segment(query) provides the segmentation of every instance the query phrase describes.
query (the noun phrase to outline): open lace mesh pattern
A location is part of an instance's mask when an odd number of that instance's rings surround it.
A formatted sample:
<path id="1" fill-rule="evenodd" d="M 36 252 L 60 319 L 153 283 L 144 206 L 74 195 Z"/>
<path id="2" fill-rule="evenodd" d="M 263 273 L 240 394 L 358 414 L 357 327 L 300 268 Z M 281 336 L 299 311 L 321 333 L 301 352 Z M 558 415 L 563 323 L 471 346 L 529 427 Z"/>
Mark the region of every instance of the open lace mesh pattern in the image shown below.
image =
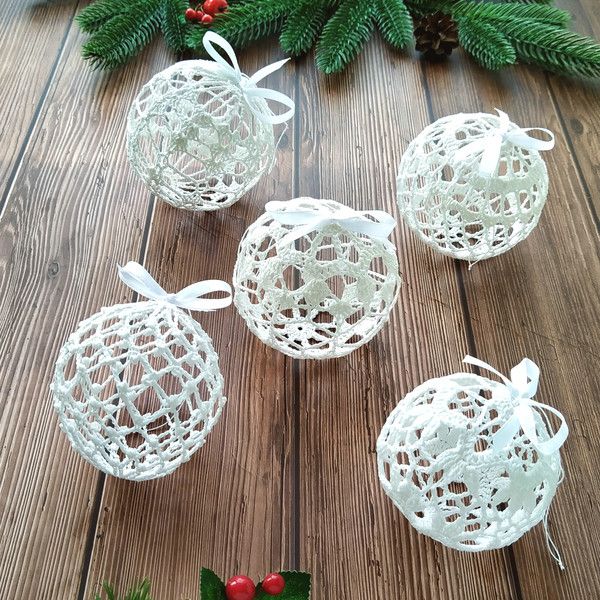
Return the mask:
<path id="1" fill-rule="evenodd" d="M 427 244 L 441 253 L 473 262 L 499 255 L 527 237 L 538 223 L 548 193 L 548 178 L 546 166 L 538 152 L 524 149 L 507 142 L 503 144 L 498 171 L 490 179 L 479 175 L 481 152 L 473 154 L 459 163 L 454 157 L 457 150 L 484 136 L 491 130 L 498 127 L 500 117 L 490 114 L 456 114 L 441 119 L 426 128 L 410 144 L 402 158 L 397 179 L 397 189 L 399 209 L 409 227 Z M 511 130 L 517 126 L 511 123 Z"/>
<path id="2" fill-rule="evenodd" d="M 508 447 L 500 450 L 492 446 L 491 437 L 512 415 L 517 400 L 512 399 L 503 384 L 472 374 L 459 373 L 448 377 L 430 380 L 407 395 L 392 412 L 382 430 L 377 445 L 379 476 L 385 492 L 416 529 L 452 548 L 469 551 L 477 551 L 498 548 L 511 544 L 544 518 L 561 479 L 562 472 L 559 452 L 546 456 L 539 454 L 521 430 L 517 433 Z M 541 441 L 548 440 L 550 434 L 542 416 L 536 412 L 537 430 Z"/>
<path id="3" fill-rule="evenodd" d="M 388 240 L 384 242 L 350 232 L 333 223 L 290 244 L 278 244 L 293 227 L 278 222 L 265 213 L 245 233 L 240 244 L 234 272 L 235 305 L 253 333 L 270 346 L 292 357 L 321 359 L 344 356 L 370 340 L 386 323 L 397 296 L 401 282 L 395 248 Z M 341 207 L 337 202 L 298 198 L 294 203 L 298 209 L 327 205 L 333 213 Z"/>
<path id="4" fill-rule="evenodd" d="M 198 211 L 214 210 L 230 206 L 255 185 L 263 174 L 271 168 L 275 154 L 275 142 L 273 125 L 264 123 L 256 118 L 238 84 L 226 78 L 213 62 L 200 60 L 180 62 L 155 75 L 142 89 L 133 104 L 129 114 L 127 132 L 128 157 L 133 168 L 153 193 L 175 207 Z M 261 105 L 263 111 L 269 112 L 266 102 L 258 97 L 251 100 Z"/>
<path id="5" fill-rule="evenodd" d="M 181 310 L 159 302 L 142 302 L 105 308 L 81 323 L 62 348 L 56 366 L 52 389 L 61 427 L 75 450 L 97 468 L 111 475 L 132 480 L 146 480 L 164 476 L 172 472 L 204 444 L 207 435 L 218 420 L 226 400 L 222 393 L 223 381 L 218 364 L 218 358 L 207 335 L 193 319 Z"/>

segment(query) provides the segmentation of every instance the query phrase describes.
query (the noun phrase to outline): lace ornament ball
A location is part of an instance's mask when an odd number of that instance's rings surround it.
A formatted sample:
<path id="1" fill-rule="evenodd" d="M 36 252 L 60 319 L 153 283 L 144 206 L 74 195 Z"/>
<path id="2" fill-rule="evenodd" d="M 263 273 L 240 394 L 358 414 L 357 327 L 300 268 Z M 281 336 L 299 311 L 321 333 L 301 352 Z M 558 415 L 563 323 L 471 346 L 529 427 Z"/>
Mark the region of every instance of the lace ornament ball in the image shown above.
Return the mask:
<path id="1" fill-rule="evenodd" d="M 410 144 L 402 157 L 397 178 L 397 196 L 399 209 L 406 223 L 422 241 L 443 254 L 473 263 L 505 252 L 527 237 L 538 223 L 548 192 L 548 171 L 539 151 L 554 147 L 554 135 L 546 129 L 536 129 L 550 138 L 542 141 L 527 134 L 533 129 L 522 129 L 510 121 L 505 113 L 498 111 L 498 115 L 480 113 L 451 115 L 440 119 L 426 128 Z"/>
<path id="2" fill-rule="evenodd" d="M 344 356 L 366 343 L 384 326 L 396 301 L 401 281 L 395 247 L 387 238 L 396 224 L 392 216 L 382 211 L 359 212 L 333 201 L 300 198 L 286 202 L 268 202 L 265 213 L 245 232 L 240 244 L 233 279 L 235 292 L 234 303 L 251 331 L 266 344 L 291 357 L 306 359 L 324 359 Z"/>
<path id="3" fill-rule="evenodd" d="M 231 206 L 255 185 L 274 165 L 276 147 L 274 125 L 289 120 L 294 114 L 294 103 L 290 98 L 276 91 L 257 87 L 257 83 L 268 74 L 280 68 L 286 61 L 281 61 L 262 69 L 252 78 L 241 73 L 233 48 L 222 38 L 211 31 L 204 36 L 205 47 L 215 61 L 193 60 L 180 62 L 155 75 L 141 90 L 130 110 L 127 127 L 127 151 L 131 166 L 153 193 L 174 207 L 197 211 L 210 211 Z M 275 115 L 267 105 L 267 99 L 289 106 L 287 113 Z M 220 46 L 231 59 L 231 66 L 216 50 L 212 44 Z"/>
<path id="4" fill-rule="evenodd" d="M 196 297 L 210 292 L 230 290 L 226 282 L 200 282 L 177 294 L 167 295 L 140 265 L 129 263 L 120 272 L 122 279 L 141 294 L 150 297 L 153 301 L 110 306 L 81 322 L 59 353 L 52 385 L 54 404 L 62 431 L 66 434 L 74 450 L 94 466 L 108 475 L 138 481 L 159 478 L 171 473 L 201 447 L 220 416 L 226 401 L 217 355 L 208 336 L 195 320 L 181 309 L 212 310 L 231 303 L 231 298 L 211 300 Z"/>
<path id="5" fill-rule="evenodd" d="M 562 479 L 562 470 L 559 449 L 569 433 L 564 418 L 556 409 L 533 401 L 539 373 L 534 363 L 526 359 L 511 372 L 512 382 L 506 379 L 485 363 L 467 356 L 465 361 L 490 370 L 502 377 L 502 383 L 475 374 L 461 373 L 427 381 L 408 394 L 391 413 L 378 438 L 377 449 L 379 477 L 385 492 L 416 529 L 451 548 L 472 552 L 501 548 L 514 542 L 540 521 L 544 521 L 549 549 L 562 567 L 559 553 L 549 537 L 546 519 L 551 502 Z M 547 417 L 550 412 L 562 422 L 555 434 Z"/>

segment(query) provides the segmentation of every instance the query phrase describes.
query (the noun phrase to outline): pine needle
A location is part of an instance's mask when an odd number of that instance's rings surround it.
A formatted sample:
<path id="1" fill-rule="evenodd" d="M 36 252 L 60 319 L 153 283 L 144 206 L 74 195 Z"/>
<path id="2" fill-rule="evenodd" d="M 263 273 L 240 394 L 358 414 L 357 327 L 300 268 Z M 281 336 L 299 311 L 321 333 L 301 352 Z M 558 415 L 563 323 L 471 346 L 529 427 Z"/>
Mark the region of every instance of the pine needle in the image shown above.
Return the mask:
<path id="1" fill-rule="evenodd" d="M 376 11 L 375 18 L 379 28 L 384 38 L 389 44 L 398 49 L 403 49 L 413 41 L 413 20 L 403 0 L 376 0 Z"/>
<path id="2" fill-rule="evenodd" d="M 374 30 L 373 9 L 372 4 L 364 0 L 342 0 L 337 10 L 324 27 L 317 48 L 317 66 L 324 72 L 329 74 L 343 70 L 358 54 Z"/>
<path id="3" fill-rule="evenodd" d="M 463 18 L 458 22 L 459 40 L 463 48 L 474 57 L 476 61 L 484 67 L 492 70 L 496 70 L 514 64 L 517 58 L 515 50 L 508 39 L 493 26 L 488 23 L 469 18 Z"/>
<path id="4" fill-rule="evenodd" d="M 161 29 L 168 47 L 175 52 L 180 53 L 186 49 L 186 33 L 188 26 L 185 16 L 185 11 L 189 6 L 188 0 L 163 0 L 162 7 Z"/>
<path id="5" fill-rule="evenodd" d="M 282 29 L 280 40 L 281 47 L 286 52 L 294 56 L 298 56 L 306 53 L 313 47 L 327 20 L 331 7 L 334 3 L 329 0 L 322 0 L 319 2 L 315 0 L 299 0 L 296 5 L 291 11 Z"/>
<path id="6" fill-rule="evenodd" d="M 128 4 L 128 12 L 116 15 L 100 29 L 94 33 L 88 41 L 83 45 L 82 54 L 85 59 L 89 60 L 94 68 L 113 69 L 120 66 L 137 54 L 148 44 L 159 28 L 162 13 L 160 0 L 140 0 Z M 144 10 L 139 10 L 142 6 Z"/>
<path id="7" fill-rule="evenodd" d="M 600 46 L 595 40 L 552 25 L 531 21 L 512 24 L 502 28 L 503 32 L 511 41 L 519 57 L 522 61 L 536 64 L 549 70 L 587 77 L 600 77 Z"/>

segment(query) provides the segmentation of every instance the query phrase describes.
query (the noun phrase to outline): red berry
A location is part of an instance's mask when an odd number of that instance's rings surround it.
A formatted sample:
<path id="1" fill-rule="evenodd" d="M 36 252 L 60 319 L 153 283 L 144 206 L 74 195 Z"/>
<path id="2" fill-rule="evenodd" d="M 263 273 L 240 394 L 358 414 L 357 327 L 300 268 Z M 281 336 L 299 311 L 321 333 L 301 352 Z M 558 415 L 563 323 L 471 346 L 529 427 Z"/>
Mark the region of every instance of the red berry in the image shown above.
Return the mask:
<path id="1" fill-rule="evenodd" d="M 254 583 L 248 576 L 238 575 L 229 579 L 226 584 L 226 589 L 225 589 L 227 600 L 253 600 L 256 592 Z"/>
<path id="2" fill-rule="evenodd" d="M 224 12 L 227 8 L 228 4 L 226 0 L 206 0 L 203 4 L 203 8 L 204 12 L 213 15 L 213 16 L 220 12 Z"/>
<path id="3" fill-rule="evenodd" d="M 188 8 L 185 12 L 185 17 L 189 20 L 194 20 L 196 19 L 197 11 L 196 11 L 192 8 Z"/>
<path id="4" fill-rule="evenodd" d="M 206 25 L 210 25 L 213 22 L 214 18 L 213 16 L 207 13 L 204 13 L 201 18 L 201 22 Z"/>
<path id="5" fill-rule="evenodd" d="M 275 596 L 280 594 L 284 591 L 285 585 L 285 581 L 282 575 L 278 573 L 271 573 L 266 576 L 261 584 L 262 588 L 266 594 Z"/>

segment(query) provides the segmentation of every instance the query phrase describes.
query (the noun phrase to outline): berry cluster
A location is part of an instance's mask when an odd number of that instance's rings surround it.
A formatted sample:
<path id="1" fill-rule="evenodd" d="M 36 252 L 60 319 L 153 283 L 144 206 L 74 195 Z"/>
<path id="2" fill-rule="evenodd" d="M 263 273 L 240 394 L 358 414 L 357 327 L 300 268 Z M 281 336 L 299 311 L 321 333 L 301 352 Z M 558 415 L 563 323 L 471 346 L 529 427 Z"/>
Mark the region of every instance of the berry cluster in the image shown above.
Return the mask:
<path id="1" fill-rule="evenodd" d="M 214 19 L 217 14 L 225 12 L 228 8 L 228 4 L 227 0 L 205 0 L 202 4 L 198 4 L 195 9 L 190 7 L 186 10 L 185 15 L 189 21 L 193 21 L 200 22 L 206 25 L 211 25 Z"/>
<path id="2" fill-rule="evenodd" d="M 227 600 L 254 600 L 256 593 L 256 588 L 254 583 L 249 577 L 242 575 L 238 575 L 230 578 L 227 582 L 225 589 Z M 261 589 L 267 594 L 272 596 L 276 596 L 282 593 L 285 588 L 285 581 L 282 575 L 278 573 L 269 573 L 260 584 Z"/>

